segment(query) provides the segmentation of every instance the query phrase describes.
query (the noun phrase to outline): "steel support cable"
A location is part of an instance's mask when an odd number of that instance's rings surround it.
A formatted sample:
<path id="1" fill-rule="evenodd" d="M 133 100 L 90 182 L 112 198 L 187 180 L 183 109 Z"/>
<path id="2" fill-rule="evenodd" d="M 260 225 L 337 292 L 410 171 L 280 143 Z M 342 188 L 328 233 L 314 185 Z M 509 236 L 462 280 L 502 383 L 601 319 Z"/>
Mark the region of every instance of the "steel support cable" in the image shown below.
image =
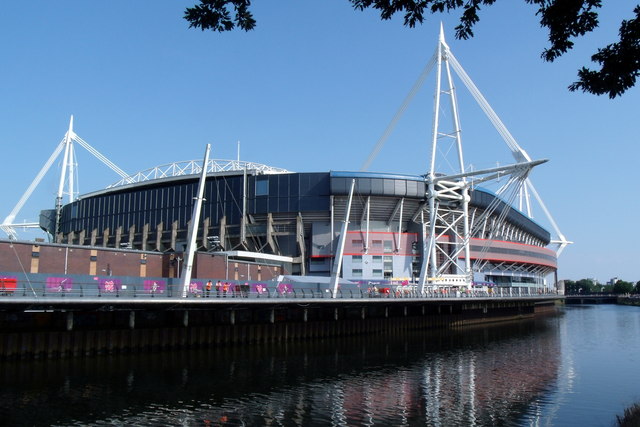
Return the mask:
<path id="1" fill-rule="evenodd" d="M 556 253 L 557 257 L 561 254 L 563 250 L 566 245 L 573 242 L 568 241 L 561 231 L 542 200 L 532 183 L 530 179 L 527 178 L 525 182 L 527 186 L 531 191 L 543 210 L 548 219 L 553 227 L 559 238 L 562 242 Z"/>
<path id="2" fill-rule="evenodd" d="M 512 174 L 506 184 L 501 187 L 496 193 L 497 196 L 502 196 L 507 190 L 511 190 L 510 196 L 503 201 L 505 205 L 502 210 L 495 223 L 493 228 L 499 227 L 503 224 L 508 212 L 512 207 L 513 202 L 520 191 L 531 169 L 523 169 Z M 480 216 L 478 221 L 469 234 L 471 236 L 477 233 L 483 222 L 491 216 L 499 204 L 501 199 L 496 196 Z M 480 254 L 482 258 L 488 251 L 490 246 L 490 244 L 485 244 Z M 495 230 L 491 230 L 491 234 L 493 234 Z"/>
<path id="3" fill-rule="evenodd" d="M 32 284 L 28 274 L 27 273 L 13 244 L 11 246 L 18 262 L 23 273 L 24 274 L 30 289 L 36 299 L 38 298 L 38 296 L 35 291 Z"/>
<path id="4" fill-rule="evenodd" d="M 482 246 L 482 250 L 481 250 L 479 255 L 479 259 L 485 261 L 480 261 L 478 268 L 479 270 L 483 268 L 487 261 L 484 257 L 488 252 L 492 245 L 492 239 L 488 239 L 486 244 Z M 510 204 L 505 204 L 497 218 L 495 222 L 495 227 L 500 228 L 504 223 L 506 216 L 511 208 Z M 510 203 L 514 200 L 510 200 L 509 203 Z"/>
<path id="5" fill-rule="evenodd" d="M 497 194 L 498 196 L 502 196 L 506 192 L 507 188 L 512 190 L 508 198 L 502 198 L 496 197 L 490 205 L 491 209 L 490 213 L 492 214 L 501 202 L 504 206 L 499 216 L 498 217 L 498 221 L 496 223 L 498 227 L 502 224 L 501 217 L 505 216 L 507 212 L 511 209 L 511 204 L 515 198 L 517 191 L 518 187 L 522 185 L 521 181 L 522 177 L 518 175 L 519 176 L 511 176 L 506 184 L 501 188 Z M 514 183 L 518 183 L 519 181 L 519 185 L 514 185 Z"/>
<path id="6" fill-rule="evenodd" d="M 462 67 L 452 53 L 450 58 L 454 69 L 481 108 L 485 113 L 493 125 L 503 138 L 505 142 L 514 154 L 522 154 L 523 150 L 518 144 L 486 100 L 482 94 Z M 521 159 L 517 158 L 515 159 L 519 161 Z"/>
<path id="7" fill-rule="evenodd" d="M 19 212 L 40 182 L 64 147 L 66 138 L 65 136 L 62 140 L 34 179 L 14 208 L 11 212 L 5 219 L 1 225 L 10 225 L 13 221 L 18 212 Z"/>
<path id="8" fill-rule="evenodd" d="M 396 125 L 423 84 L 426 78 L 437 61 L 437 49 L 436 51 L 429 61 L 399 108 L 385 130 L 382 135 L 378 140 L 374 148 L 364 163 L 360 170 L 361 171 L 367 171 L 373 161 L 386 142 L 393 131 Z"/>
<path id="9" fill-rule="evenodd" d="M 449 60 L 453 66 L 454 69 L 481 108 L 485 113 L 496 129 L 503 138 L 505 142 L 511 150 L 517 162 L 518 161 L 531 161 L 531 159 L 524 149 L 521 148 L 514 138 L 489 104 L 485 98 L 457 60 L 453 54 L 449 52 Z"/>
<path id="10" fill-rule="evenodd" d="M 80 144 L 84 148 L 88 151 L 95 157 L 101 161 L 119 175 L 126 180 L 129 178 L 129 174 L 128 174 L 99 152 L 80 137 L 74 133 L 72 136 L 72 139 Z"/>
<path id="11" fill-rule="evenodd" d="M 505 193 L 506 189 L 510 188 L 511 192 L 502 209 L 495 223 L 495 227 L 500 227 L 504 222 L 507 215 L 511 208 L 512 204 L 516 197 L 528 174 L 528 171 L 514 176 L 511 176 L 509 181 L 501 190 L 501 194 Z M 483 245 L 479 258 L 483 259 L 486 254 L 489 250 L 491 246 L 491 239 L 487 239 L 487 244 Z M 479 262 L 478 269 L 482 269 L 487 262 L 486 260 Z M 496 207 L 492 208 L 494 212 L 498 204 L 498 198 L 496 198 Z M 494 230 L 492 230 L 493 235 Z"/>
<path id="12" fill-rule="evenodd" d="M 72 138 L 72 139 L 77 142 L 90 153 L 95 157 L 111 168 L 125 179 L 128 175 L 104 156 L 95 149 L 89 144 L 77 135 L 75 133 Z"/>
<path id="13" fill-rule="evenodd" d="M 490 203 L 484 211 L 479 216 L 474 227 L 470 231 L 469 238 L 477 233 L 483 227 L 483 223 L 489 219 L 494 213 L 496 209 L 497 209 L 501 202 L 504 203 L 502 200 L 497 197 L 495 197 Z M 511 186 L 514 179 L 512 175 L 507 183 L 501 190 L 500 193 L 504 193 L 504 189 Z M 490 244 L 485 244 L 480 254 L 482 256 L 489 250 Z M 500 214 L 494 225 L 494 228 L 500 226 Z M 506 214 L 507 208 L 505 207 L 502 211 Z M 490 232 L 490 238 L 493 234 L 493 228 Z"/>

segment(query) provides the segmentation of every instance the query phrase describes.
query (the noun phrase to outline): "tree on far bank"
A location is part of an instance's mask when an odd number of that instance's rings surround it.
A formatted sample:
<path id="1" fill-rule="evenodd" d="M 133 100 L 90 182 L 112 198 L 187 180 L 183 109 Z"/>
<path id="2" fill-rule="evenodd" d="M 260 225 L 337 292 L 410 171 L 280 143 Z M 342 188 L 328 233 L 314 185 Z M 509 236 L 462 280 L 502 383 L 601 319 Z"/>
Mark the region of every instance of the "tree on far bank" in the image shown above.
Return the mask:
<path id="1" fill-rule="evenodd" d="M 600 287 L 598 285 L 594 280 L 590 279 L 581 279 L 576 282 L 576 283 L 582 291 L 580 292 L 585 293 L 597 292 L 600 291 Z"/>
<path id="2" fill-rule="evenodd" d="M 618 280 L 613 286 L 613 293 L 618 294 L 624 294 L 631 293 L 634 288 L 634 285 L 630 282 L 625 281 L 621 280 Z"/>
<path id="3" fill-rule="evenodd" d="M 619 96 L 635 85 L 637 77 L 640 76 L 640 5 L 636 5 L 629 19 L 621 22 L 617 41 L 597 50 L 590 59 L 601 67 L 598 71 L 583 67 L 578 72 L 578 80 L 569 86 L 569 90 L 574 91 L 579 90 L 597 95 L 607 94 L 611 99 Z M 552 62 L 574 47 L 575 39 L 593 31 L 599 24 L 598 11 L 602 6 L 602 0 L 523 0 L 527 3 L 538 7 L 536 15 L 540 17 L 540 25 L 548 30 L 549 47 L 544 49 L 541 56 L 545 61 Z M 404 25 L 412 28 L 424 22 L 426 14 L 443 13 L 461 9 L 460 24 L 455 28 L 457 39 L 467 39 L 474 36 L 473 28 L 480 20 L 478 13 L 482 7 L 493 5 L 497 0 L 348 0 L 356 10 L 374 9 L 378 11 L 382 20 L 387 20 L 398 14 L 403 14 Z M 189 22 L 191 27 L 221 32 L 232 30 L 237 27 L 245 31 L 253 30 L 257 24 L 250 10 L 251 0 L 199 0 L 199 4 L 186 8 L 184 18 Z M 610 3 L 621 0 L 609 0 Z"/>
<path id="4" fill-rule="evenodd" d="M 565 294 L 572 294 L 577 293 L 576 289 L 576 282 L 572 280 L 564 280 L 564 290 Z"/>
<path id="5" fill-rule="evenodd" d="M 596 283 L 591 279 L 581 279 L 577 281 L 565 280 L 565 294 L 588 294 L 594 292 L 600 292 L 600 285 Z"/>

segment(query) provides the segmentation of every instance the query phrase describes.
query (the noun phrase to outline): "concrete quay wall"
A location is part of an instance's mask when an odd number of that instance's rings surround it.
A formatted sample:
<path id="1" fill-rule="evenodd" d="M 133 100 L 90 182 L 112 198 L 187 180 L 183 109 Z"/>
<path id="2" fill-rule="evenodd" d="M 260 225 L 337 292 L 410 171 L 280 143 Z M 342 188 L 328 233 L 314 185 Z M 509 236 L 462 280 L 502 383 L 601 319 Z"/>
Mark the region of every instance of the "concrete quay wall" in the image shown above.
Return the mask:
<path id="1" fill-rule="evenodd" d="M 214 306 L 187 306 L 183 307 L 155 306 L 106 306 L 87 308 L 72 306 L 33 310 L 0 310 L 0 359 L 76 357 L 124 352 L 158 351 L 167 349 L 256 344 L 362 334 L 393 334 L 410 330 L 458 328 L 486 323 L 529 318 L 536 314 L 554 310 L 559 299 L 528 299 L 465 301 L 428 301 L 328 302 L 303 305 L 299 302 L 271 304 L 221 304 Z"/>

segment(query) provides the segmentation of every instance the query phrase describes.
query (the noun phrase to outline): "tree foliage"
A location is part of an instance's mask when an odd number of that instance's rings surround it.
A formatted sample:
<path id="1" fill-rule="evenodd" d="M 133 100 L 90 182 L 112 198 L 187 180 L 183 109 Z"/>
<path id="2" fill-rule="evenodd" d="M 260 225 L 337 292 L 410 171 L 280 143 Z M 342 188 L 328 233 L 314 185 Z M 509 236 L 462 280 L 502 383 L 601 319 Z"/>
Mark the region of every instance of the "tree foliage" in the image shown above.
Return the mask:
<path id="1" fill-rule="evenodd" d="M 186 9 L 184 17 L 189 22 L 191 27 L 222 32 L 233 30 L 236 26 L 241 29 L 247 31 L 251 30 L 255 27 L 256 22 L 249 10 L 251 0 L 200 0 L 200 4 L 194 6 Z M 231 9 L 233 9 L 233 18 Z"/>
<path id="2" fill-rule="evenodd" d="M 610 98 L 614 98 L 635 85 L 636 79 L 640 73 L 640 5 L 634 8 L 635 18 L 623 21 L 619 32 L 620 40 L 601 49 L 590 58 L 602 66 L 598 72 L 584 67 L 578 71 L 579 80 L 568 87 L 573 91 L 578 89 L 596 94 L 608 94 Z"/>
<path id="3" fill-rule="evenodd" d="M 601 287 L 598 283 L 594 283 L 594 280 L 590 279 L 581 279 L 577 281 L 567 280 L 565 282 L 565 294 L 588 294 L 594 292 L 599 292 Z"/>
<path id="4" fill-rule="evenodd" d="M 631 293 L 634 287 L 634 285 L 630 282 L 625 281 L 621 280 L 618 280 L 613 286 L 613 293 L 618 294 L 626 294 Z"/>
<path id="5" fill-rule="evenodd" d="M 565 280 L 564 282 L 565 290 L 565 294 L 575 294 L 579 293 L 578 289 L 577 289 L 575 281 L 571 280 Z"/>
<path id="6" fill-rule="evenodd" d="M 634 18 L 621 22 L 618 41 L 598 50 L 591 58 L 593 62 L 599 64 L 600 70 L 592 70 L 583 66 L 578 72 L 578 80 L 569 86 L 570 91 L 580 90 L 598 95 L 607 94 L 611 99 L 621 95 L 634 85 L 640 73 L 640 4 L 633 9 Z M 602 5 L 602 0 L 523 0 L 538 7 L 536 14 L 540 19 L 540 25 L 548 30 L 550 46 L 544 49 L 541 55 L 544 60 L 551 62 L 573 48 L 575 38 L 582 36 L 594 30 L 599 24 L 597 11 Z M 461 10 L 460 24 L 455 29 L 457 38 L 466 39 L 474 36 L 473 29 L 480 19 L 478 13 L 482 7 L 493 5 L 498 0 L 348 0 L 356 10 L 374 9 L 379 11 L 381 19 L 387 20 L 398 14 L 402 14 L 406 26 L 413 27 L 424 22 L 426 15 Z M 249 31 L 255 28 L 256 22 L 249 9 L 251 0 L 199 0 L 199 4 L 186 9 L 184 18 L 189 22 L 191 27 L 222 32 L 238 28 L 245 31 Z"/>

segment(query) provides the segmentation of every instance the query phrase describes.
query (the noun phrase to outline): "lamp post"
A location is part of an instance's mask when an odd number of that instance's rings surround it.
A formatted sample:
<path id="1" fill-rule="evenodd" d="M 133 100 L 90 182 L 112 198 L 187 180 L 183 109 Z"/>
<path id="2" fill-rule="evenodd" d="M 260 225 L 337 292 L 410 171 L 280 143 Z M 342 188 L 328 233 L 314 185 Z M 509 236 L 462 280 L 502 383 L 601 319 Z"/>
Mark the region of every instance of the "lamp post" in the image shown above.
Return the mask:
<path id="1" fill-rule="evenodd" d="M 182 258 L 178 256 L 175 259 L 177 265 L 177 269 L 176 276 L 178 279 L 180 276 L 180 263 L 182 260 Z"/>

